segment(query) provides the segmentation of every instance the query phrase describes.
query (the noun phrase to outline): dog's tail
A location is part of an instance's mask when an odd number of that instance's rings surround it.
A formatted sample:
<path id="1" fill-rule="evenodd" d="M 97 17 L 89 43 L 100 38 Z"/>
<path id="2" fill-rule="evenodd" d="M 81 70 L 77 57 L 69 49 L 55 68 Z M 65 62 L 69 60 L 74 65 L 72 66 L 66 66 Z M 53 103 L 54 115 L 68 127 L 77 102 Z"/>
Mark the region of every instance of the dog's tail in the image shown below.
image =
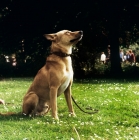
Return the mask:
<path id="1" fill-rule="evenodd" d="M 9 116 L 22 114 L 20 113 L 11 112 L 8 112 L 4 113 L 0 113 L 0 116 Z M 5 103 L 5 101 L 1 99 L 0 100 L 0 104 L 3 104 L 4 106 L 7 105 L 13 105 L 15 103 Z"/>
<path id="2" fill-rule="evenodd" d="M 11 112 L 8 112 L 4 113 L 0 113 L 0 116 L 9 116 L 22 114 L 20 113 Z"/>
<path id="3" fill-rule="evenodd" d="M 76 106 L 83 112 L 89 114 L 94 114 L 98 112 L 99 111 L 95 109 L 93 112 L 84 111 L 77 103 L 73 97 L 72 95 L 71 97 Z M 92 110 L 92 109 L 91 108 L 91 110 Z"/>

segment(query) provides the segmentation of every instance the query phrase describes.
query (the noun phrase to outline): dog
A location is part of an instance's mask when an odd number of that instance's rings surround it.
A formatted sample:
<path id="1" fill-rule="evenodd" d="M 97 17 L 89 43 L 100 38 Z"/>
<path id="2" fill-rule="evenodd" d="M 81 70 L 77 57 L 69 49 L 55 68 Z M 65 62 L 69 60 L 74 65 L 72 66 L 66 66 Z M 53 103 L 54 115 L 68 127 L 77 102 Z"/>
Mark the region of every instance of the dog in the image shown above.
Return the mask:
<path id="1" fill-rule="evenodd" d="M 0 104 L 1 104 L 5 105 L 5 101 L 1 99 L 0 100 Z"/>
<path id="2" fill-rule="evenodd" d="M 44 36 L 46 39 L 51 41 L 52 43 L 50 47 L 50 54 L 47 58 L 46 60 L 46 64 L 39 70 L 32 83 L 30 87 L 25 95 L 23 99 L 22 110 L 22 114 L 27 115 L 43 115 L 49 112 L 50 108 L 53 119 L 59 120 L 57 108 L 57 97 L 64 93 L 68 108 L 69 112 L 72 116 L 76 116 L 73 107 L 71 97 L 71 88 L 73 80 L 73 72 L 71 56 L 72 52 L 72 46 L 76 44 L 81 40 L 83 35 L 83 31 L 74 31 L 74 32 L 67 30 L 63 30 L 56 33 L 50 34 L 45 34 Z"/>

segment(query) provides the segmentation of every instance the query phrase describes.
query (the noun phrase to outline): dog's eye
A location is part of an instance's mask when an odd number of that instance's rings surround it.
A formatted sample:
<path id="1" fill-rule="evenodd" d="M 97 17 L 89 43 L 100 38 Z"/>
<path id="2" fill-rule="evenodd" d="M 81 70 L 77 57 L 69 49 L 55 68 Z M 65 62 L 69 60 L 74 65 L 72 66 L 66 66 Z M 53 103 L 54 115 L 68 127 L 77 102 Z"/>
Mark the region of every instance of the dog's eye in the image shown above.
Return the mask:
<path id="1" fill-rule="evenodd" d="M 69 35 L 70 35 L 71 31 L 67 31 L 66 34 Z"/>

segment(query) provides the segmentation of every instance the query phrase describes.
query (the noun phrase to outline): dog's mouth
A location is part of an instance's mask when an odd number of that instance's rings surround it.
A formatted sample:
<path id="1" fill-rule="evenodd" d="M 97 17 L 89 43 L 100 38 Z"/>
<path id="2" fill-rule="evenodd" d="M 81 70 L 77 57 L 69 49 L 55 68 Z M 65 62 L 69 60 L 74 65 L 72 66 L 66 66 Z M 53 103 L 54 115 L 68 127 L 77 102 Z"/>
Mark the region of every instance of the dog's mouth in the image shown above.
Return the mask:
<path id="1" fill-rule="evenodd" d="M 70 40 L 70 42 L 80 41 L 81 40 L 83 35 L 80 36 L 80 37 Z"/>

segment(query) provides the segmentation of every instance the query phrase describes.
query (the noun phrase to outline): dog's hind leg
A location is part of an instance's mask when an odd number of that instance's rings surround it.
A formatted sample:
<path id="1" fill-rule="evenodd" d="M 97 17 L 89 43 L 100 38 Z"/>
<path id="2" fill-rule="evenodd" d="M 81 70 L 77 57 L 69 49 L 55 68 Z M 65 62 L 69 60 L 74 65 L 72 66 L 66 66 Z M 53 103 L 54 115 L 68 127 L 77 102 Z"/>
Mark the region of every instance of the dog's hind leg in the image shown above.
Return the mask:
<path id="1" fill-rule="evenodd" d="M 39 101 L 39 99 L 37 95 L 33 92 L 29 92 L 31 93 L 26 94 L 23 100 L 22 110 L 22 114 L 25 115 L 31 115 L 29 114 L 34 115 L 35 115 L 37 106 Z"/>

